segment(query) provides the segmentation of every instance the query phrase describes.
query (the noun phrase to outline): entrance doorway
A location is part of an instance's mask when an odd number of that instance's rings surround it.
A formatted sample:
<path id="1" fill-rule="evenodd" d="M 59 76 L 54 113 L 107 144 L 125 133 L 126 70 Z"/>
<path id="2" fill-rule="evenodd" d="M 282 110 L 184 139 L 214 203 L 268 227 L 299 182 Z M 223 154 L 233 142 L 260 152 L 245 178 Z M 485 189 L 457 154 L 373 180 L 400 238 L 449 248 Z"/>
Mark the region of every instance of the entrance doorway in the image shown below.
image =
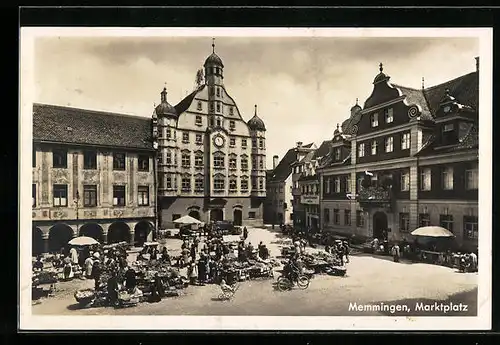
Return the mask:
<path id="1" fill-rule="evenodd" d="M 311 221 L 310 225 L 313 230 L 319 229 L 318 228 L 318 219 L 316 218 L 311 217 L 310 219 Z"/>
<path id="2" fill-rule="evenodd" d="M 234 209 L 233 214 L 233 224 L 236 226 L 241 226 L 242 224 L 242 210 L 238 209 Z"/>
<path id="3" fill-rule="evenodd" d="M 93 238 L 100 243 L 103 243 L 104 238 L 103 237 L 103 230 L 99 224 L 95 223 L 87 223 L 83 225 L 82 225 L 79 231 L 79 236 L 85 236 Z"/>
<path id="4" fill-rule="evenodd" d="M 134 229 L 134 246 L 139 247 L 143 246 L 146 241 L 148 241 L 148 237 L 152 230 L 153 230 L 153 226 L 150 222 L 146 221 L 141 221 L 136 224 L 136 225 Z"/>
<path id="5" fill-rule="evenodd" d="M 221 209 L 212 209 L 210 212 L 210 220 L 214 222 L 219 221 L 223 221 L 223 210 Z"/>
<path id="6" fill-rule="evenodd" d="M 37 227 L 33 227 L 32 238 L 32 255 L 34 256 L 38 256 L 38 255 L 43 253 L 45 248 L 44 247 L 44 242 L 43 238 L 42 231 L 41 229 Z"/>
<path id="7" fill-rule="evenodd" d="M 388 228 L 388 224 L 387 215 L 383 212 L 378 212 L 374 213 L 373 220 L 373 237 L 383 241 L 384 238 L 384 233 Z"/>
<path id="8" fill-rule="evenodd" d="M 191 217 L 196 218 L 194 219 L 200 220 L 200 214 L 198 210 L 191 210 L 188 215 Z"/>
<path id="9" fill-rule="evenodd" d="M 53 226 L 49 231 L 49 252 L 57 252 L 64 248 L 67 249 L 68 247 L 68 242 L 72 239 L 74 234 L 73 230 L 70 226 L 60 223 Z"/>
<path id="10" fill-rule="evenodd" d="M 113 222 L 109 227 L 107 237 L 107 243 L 110 244 L 114 243 L 125 242 L 129 243 L 130 241 L 130 227 L 124 222 Z"/>

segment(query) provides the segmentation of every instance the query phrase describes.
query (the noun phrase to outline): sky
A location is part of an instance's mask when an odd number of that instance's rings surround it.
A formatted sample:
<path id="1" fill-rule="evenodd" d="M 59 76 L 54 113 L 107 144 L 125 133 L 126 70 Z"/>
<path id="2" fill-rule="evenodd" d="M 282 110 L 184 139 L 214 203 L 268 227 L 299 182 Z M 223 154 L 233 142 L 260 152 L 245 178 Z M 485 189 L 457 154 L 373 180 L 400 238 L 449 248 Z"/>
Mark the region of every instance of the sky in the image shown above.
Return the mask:
<path id="1" fill-rule="evenodd" d="M 357 97 L 361 106 L 371 93 L 373 79 L 379 72 L 379 63 L 383 63 L 385 73 L 391 76 L 392 83 L 421 89 L 423 76 L 426 87 L 433 86 L 475 70 L 475 58 L 479 52 L 479 40 L 475 38 L 424 38 L 254 37 L 216 37 L 216 52 L 224 62 L 224 83 L 227 91 L 235 101 L 244 119 L 248 120 L 254 115 L 254 105 L 258 105 L 258 114 L 267 126 L 267 166 L 272 167 L 272 155 L 281 157 L 299 141 L 306 143 L 314 142 L 319 146 L 322 141 L 331 139 L 337 124 L 347 119 Z M 196 72 L 212 52 L 212 39 L 208 37 L 42 37 L 35 40 L 35 102 L 151 117 L 155 104 L 160 103 L 160 93 L 166 82 L 169 103 L 175 105 L 194 89 Z"/>

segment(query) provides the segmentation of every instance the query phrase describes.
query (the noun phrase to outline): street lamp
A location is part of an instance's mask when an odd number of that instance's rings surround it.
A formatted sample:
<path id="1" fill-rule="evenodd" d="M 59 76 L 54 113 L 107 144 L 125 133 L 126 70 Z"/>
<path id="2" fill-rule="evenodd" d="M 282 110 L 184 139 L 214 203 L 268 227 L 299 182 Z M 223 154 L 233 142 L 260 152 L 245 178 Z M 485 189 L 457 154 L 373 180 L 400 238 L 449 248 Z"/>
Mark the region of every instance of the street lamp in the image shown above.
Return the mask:
<path id="1" fill-rule="evenodd" d="M 77 225 L 76 223 L 77 229 L 77 235 L 78 237 L 79 229 L 79 221 L 78 223 L 79 217 L 79 211 L 78 213 L 79 207 L 79 205 L 80 197 L 78 189 L 76 192 L 76 199 L 74 201 L 76 209 L 76 217 Z"/>

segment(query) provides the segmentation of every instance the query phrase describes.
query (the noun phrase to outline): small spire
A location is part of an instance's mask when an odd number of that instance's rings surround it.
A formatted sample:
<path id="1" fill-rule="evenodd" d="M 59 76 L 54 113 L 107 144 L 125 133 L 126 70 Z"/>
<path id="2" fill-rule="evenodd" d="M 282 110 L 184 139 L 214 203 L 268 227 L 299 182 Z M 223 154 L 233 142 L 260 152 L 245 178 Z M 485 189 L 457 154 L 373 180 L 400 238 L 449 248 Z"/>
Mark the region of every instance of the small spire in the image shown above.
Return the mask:
<path id="1" fill-rule="evenodd" d="M 337 130 L 339 130 L 339 124 L 338 122 L 336 126 Z"/>
<path id="2" fill-rule="evenodd" d="M 383 66 L 382 61 L 379 65 L 379 69 L 382 74 L 383 71 Z"/>
<path id="3" fill-rule="evenodd" d="M 358 98 L 356 98 L 356 105 L 358 105 Z"/>
<path id="4" fill-rule="evenodd" d="M 255 103 L 254 108 L 254 115 L 257 116 L 257 106 Z"/>
<path id="5" fill-rule="evenodd" d="M 425 80 L 423 76 L 422 78 L 422 89 L 426 88 L 425 87 Z"/>
<path id="6" fill-rule="evenodd" d="M 212 38 L 212 43 L 213 53 L 215 53 L 215 38 Z"/>
<path id="7" fill-rule="evenodd" d="M 161 100 L 162 102 L 166 102 L 167 98 L 167 95 L 166 82 L 162 92 L 161 93 Z"/>

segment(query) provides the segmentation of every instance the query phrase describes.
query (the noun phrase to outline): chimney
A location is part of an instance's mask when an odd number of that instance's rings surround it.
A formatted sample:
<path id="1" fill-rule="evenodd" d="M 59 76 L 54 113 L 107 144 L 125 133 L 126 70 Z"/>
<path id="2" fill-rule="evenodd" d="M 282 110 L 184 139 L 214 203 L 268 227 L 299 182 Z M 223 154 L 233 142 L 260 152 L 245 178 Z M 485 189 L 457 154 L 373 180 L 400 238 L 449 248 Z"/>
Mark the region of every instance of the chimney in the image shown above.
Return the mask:
<path id="1" fill-rule="evenodd" d="M 299 141 L 300 142 L 296 142 L 296 145 L 298 148 L 302 147 L 303 142 Z"/>
<path id="2" fill-rule="evenodd" d="M 278 155 L 274 155 L 273 158 L 273 170 L 275 169 L 278 164 L 279 160 L 279 156 Z"/>
<path id="3" fill-rule="evenodd" d="M 476 63 L 476 72 L 479 72 L 479 57 L 475 57 Z"/>

